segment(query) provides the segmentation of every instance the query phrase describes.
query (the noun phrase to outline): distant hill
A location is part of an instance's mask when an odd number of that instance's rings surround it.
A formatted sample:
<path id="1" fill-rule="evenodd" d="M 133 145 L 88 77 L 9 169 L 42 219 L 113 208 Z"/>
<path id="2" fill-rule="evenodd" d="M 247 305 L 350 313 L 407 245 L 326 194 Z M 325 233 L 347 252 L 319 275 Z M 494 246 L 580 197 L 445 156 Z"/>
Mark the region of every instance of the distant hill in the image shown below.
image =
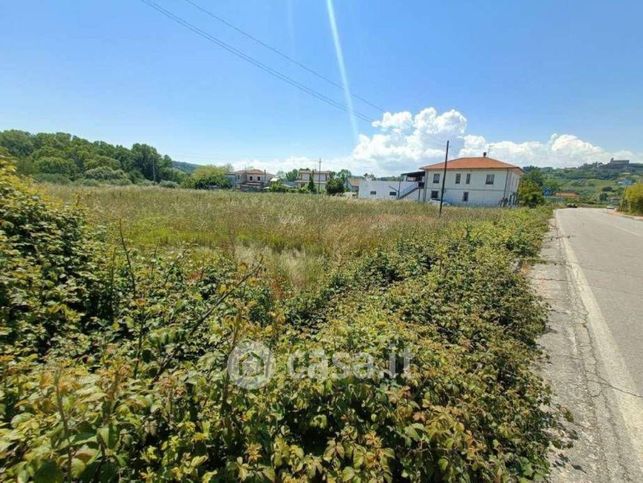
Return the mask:
<path id="1" fill-rule="evenodd" d="M 541 173 L 546 195 L 554 195 L 558 192 L 575 193 L 583 203 L 608 203 L 615 204 L 619 202 L 626 186 L 643 181 L 643 163 L 626 163 L 617 161 L 608 163 L 592 163 L 573 168 L 542 168 L 537 170 Z M 528 167 L 524 170 L 529 171 L 534 168 Z"/>
<path id="2" fill-rule="evenodd" d="M 173 159 L 172 163 L 172 167 L 188 174 L 190 174 L 196 170 L 200 165 L 195 164 L 187 162 L 179 161 L 174 161 Z"/>

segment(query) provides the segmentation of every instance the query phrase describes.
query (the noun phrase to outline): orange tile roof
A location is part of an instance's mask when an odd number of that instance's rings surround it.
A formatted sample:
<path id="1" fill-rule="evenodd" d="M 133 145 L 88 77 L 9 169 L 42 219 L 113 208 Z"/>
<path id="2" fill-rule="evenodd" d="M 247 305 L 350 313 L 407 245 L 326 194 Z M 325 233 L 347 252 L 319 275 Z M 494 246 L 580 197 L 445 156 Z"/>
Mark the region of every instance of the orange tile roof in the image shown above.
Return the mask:
<path id="1" fill-rule="evenodd" d="M 447 170 L 470 169 L 517 169 L 522 171 L 522 169 L 514 165 L 487 157 L 469 157 L 465 158 L 459 158 L 447 162 Z M 443 169 L 445 163 L 441 162 L 422 167 L 423 170 L 430 170 Z"/>

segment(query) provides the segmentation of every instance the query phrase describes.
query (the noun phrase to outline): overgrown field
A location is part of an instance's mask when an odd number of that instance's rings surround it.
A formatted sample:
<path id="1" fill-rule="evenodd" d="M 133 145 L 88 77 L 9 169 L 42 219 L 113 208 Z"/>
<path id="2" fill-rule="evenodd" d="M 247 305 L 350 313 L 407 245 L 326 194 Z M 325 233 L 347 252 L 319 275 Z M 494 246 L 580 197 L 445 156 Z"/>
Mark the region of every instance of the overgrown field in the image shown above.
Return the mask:
<path id="1" fill-rule="evenodd" d="M 334 268 L 348 263 L 356 257 L 379 248 L 389 248 L 401 240 L 420 239 L 436 230 L 438 208 L 412 203 L 368 202 L 323 196 L 276 193 L 251 194 L 228 191 L 171 190 L 151 187 L 102 187 L 92 188 L 49 184 L 40 186 L 50 196 L 72 206 L 85 208 L 93 223 L 107 226 L 111 241 L 119 242 L 121 226 L 125 237 L 138 247 L 153 251 L 158 248 L 191 246 L 198 253 L 218 251 L 237 261 L 251 264 L 261 258 L 262 264 L 283 288 L 299 291 L 317 283 Z M 501 210 L 475 209 L 446 209 L 444 218 L 448 221 L 500 220 Z"/>
<path id="2" fill-rule="evenodd" d="M 153 189 L 112 189 L 48 193 L 73 202 L 67 209 L 45 201 L 12 175 L 6 162 L 0 160 L 0 479 L 54 481 L 77 480 L 296 481 L 500 481 L 542 478 L 547 472 L 546 452 L 555 423 L 546 386 L 531 370 L 538 353 L 534 340 L 544 327 L 544 311 L 518 267 L 519 260 L 535 256 L 549 216 L 546 211 L 450 210 L 439 222 L 431 208 L 410 203 L 366 203 L 302 196 L 221 194 Z M 229 362 L 251 340 L 270 351 L 263 365 L 273 368 L 256 388 L 227 370 Z M 280 256 L 304 259 L 288 276 L 280 276 Z M 295 287 L 293 272 L 314 267 L 314 276 Z M 87 206 L 88 224 L 73 206 Z M 108 224 L 106 233 L 95 230 L 97 220 Z M 410 357 L 406 371 L 397 369 Z"/>

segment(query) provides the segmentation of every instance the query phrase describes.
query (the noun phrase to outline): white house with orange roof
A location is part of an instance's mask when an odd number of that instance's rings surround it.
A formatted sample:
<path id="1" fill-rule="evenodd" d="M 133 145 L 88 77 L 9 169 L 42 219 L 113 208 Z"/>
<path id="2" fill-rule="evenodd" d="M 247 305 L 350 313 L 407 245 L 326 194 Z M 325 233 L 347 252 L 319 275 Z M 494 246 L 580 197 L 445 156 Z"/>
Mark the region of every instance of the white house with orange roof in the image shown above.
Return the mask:
<path id="1" fill-rule="evenodd" d="M 452 205 L 493 206 L 511 206 L 517 204 L 517 192 L 520 179 L 524 173 L 520 167 L 488 157 L 485 152 L 482 157 L 471 157 L 455 159 L 447 162 L 444 190 L 444 201 Z M 445 174 L 444 163 L 442 162 L 420 168 L 425 172 L 422 201 L 440 201 L 442 185 L 442 178 Z"/>

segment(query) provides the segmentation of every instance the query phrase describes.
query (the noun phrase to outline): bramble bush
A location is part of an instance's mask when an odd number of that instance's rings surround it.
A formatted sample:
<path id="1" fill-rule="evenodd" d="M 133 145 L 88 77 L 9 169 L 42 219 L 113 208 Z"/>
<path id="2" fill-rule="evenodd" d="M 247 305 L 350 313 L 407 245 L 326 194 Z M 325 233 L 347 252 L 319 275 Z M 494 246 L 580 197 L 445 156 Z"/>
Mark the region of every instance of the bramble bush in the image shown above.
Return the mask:
<path id="1" fill-rule="evenodd" d="M 286 481 L 502 481 L 545 478 L 548 470 L 546 454 L 556 422 L 547 387 L 531 369 L 538 352 L 534 339 L 544 329 L 545 309 L 532 293 L 516 262 L 537 255 L 549 212 L 538 210 L 512 210 L 488 220 L 447 222 L 429 236 L 404 238 L 394 246 L 363 254 L 333 271 L 319 285 L 285 299 L 276 297 L 274 285 L 265 275 L 261 262 L 248 266 L 212 252 L 198 254 L 187 248 L 139 253 L 121 234 L 119 245 L 106 242 L 101 233 L 87 225 L 82 214 L 44 200 L 12 174 L 12 166 L 0 158 L 0 478 L 13 480 Z M 275 371 L 266 386 L 250 391 L 234 384 L 225 368 L 230 354 L 245 340 L 259 341 L 272 350 Z M 324 355 L 359 353 L 370 356 L 377 370 L 366 375 L 337 364 L 323 365 Z M 292 377 L 287 368 L 288 357 L 296 352 L 318 369 L 315 377 Z M 397 363 L 405 353 L 413 355 L 408 371 L 387 374 L 392 353 Z"/>
<path id="2" fill-rule="evenodd" d="M 643 183 L 637 183 L 626 188 L 623 195 L 620 209 L 625 212 L 637 215 L 643 215 Z"/>

